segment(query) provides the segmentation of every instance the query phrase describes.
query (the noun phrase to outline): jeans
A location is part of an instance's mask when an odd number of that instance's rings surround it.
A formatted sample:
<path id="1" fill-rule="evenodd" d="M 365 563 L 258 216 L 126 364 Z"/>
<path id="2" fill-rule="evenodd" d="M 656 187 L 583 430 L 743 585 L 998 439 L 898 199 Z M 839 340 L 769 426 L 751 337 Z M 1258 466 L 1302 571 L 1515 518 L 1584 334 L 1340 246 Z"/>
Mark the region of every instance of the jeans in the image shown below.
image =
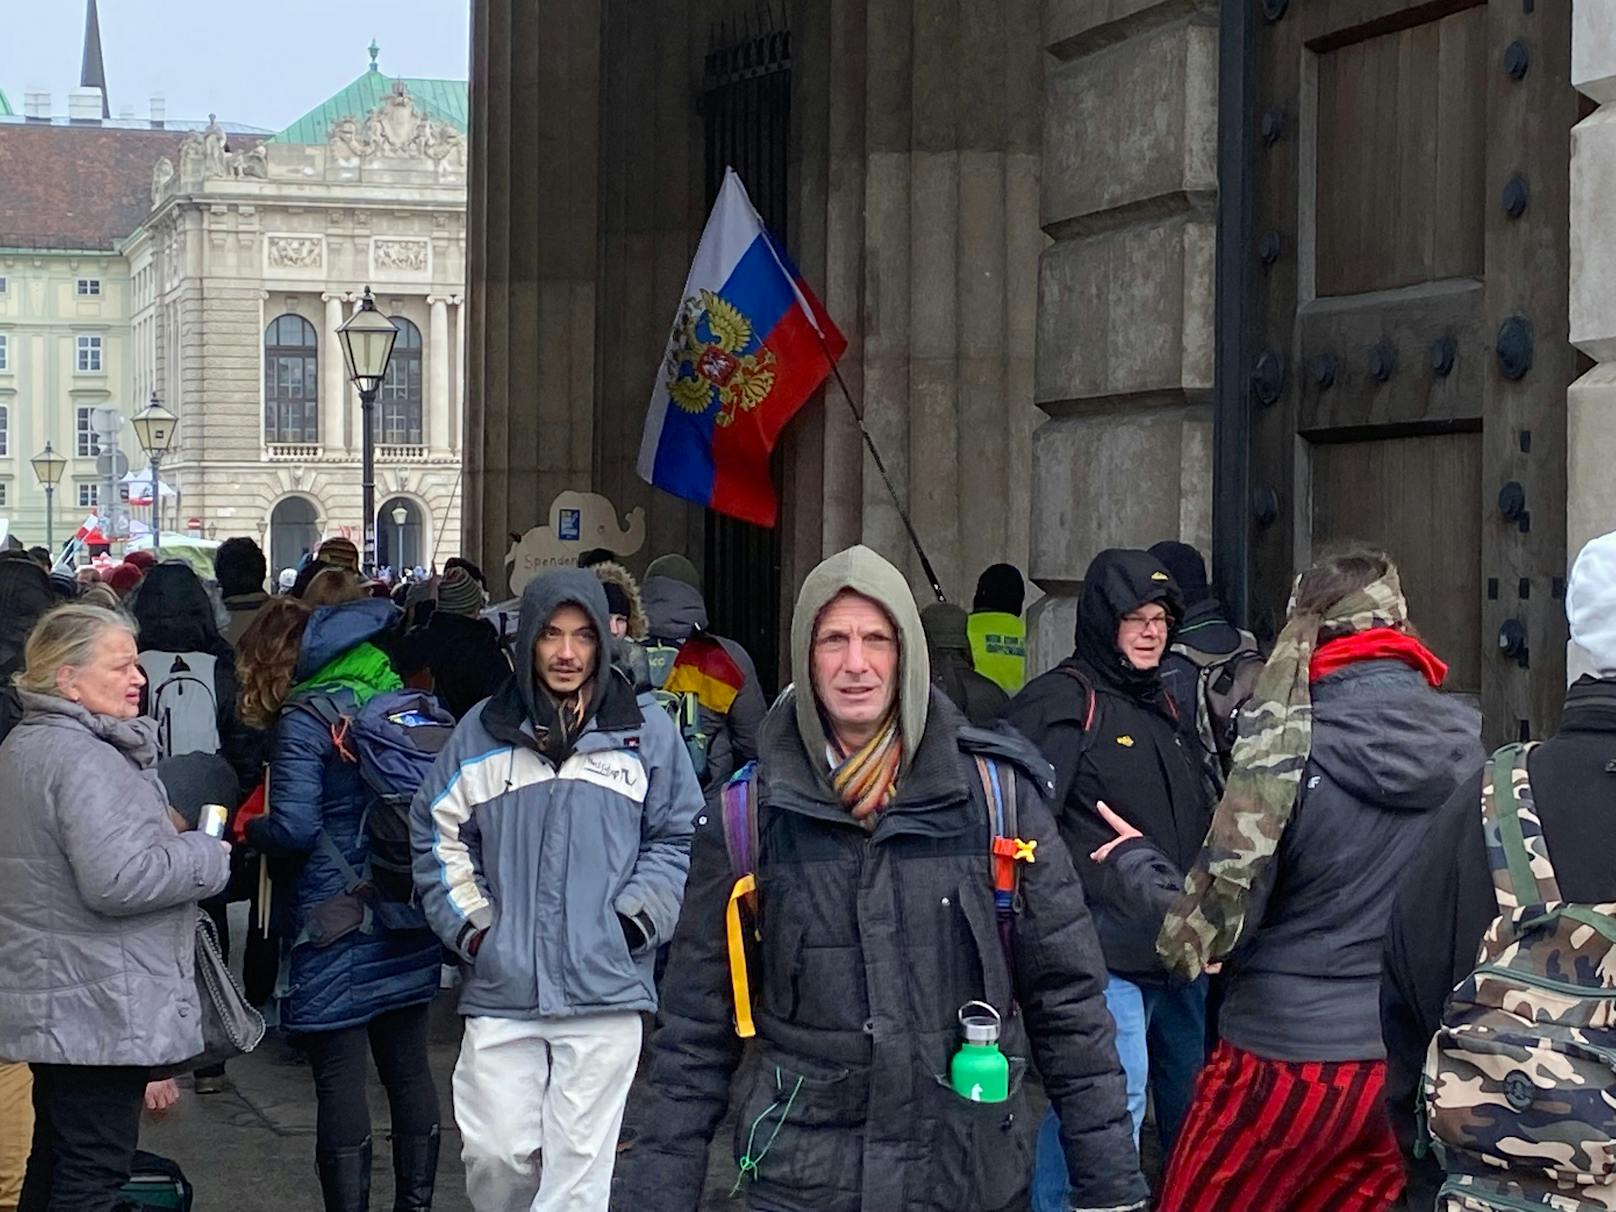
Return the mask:
<path id="1" fill-rule="evenodd" d="M 33 1064 L 34 1138 L 18 1207 L 20 1212 L 110 1212 L 129 1178 L 137 1146 L 144 1091 L 149 1077 L 146 1068 Z"/>
<path id="2" fill-rule="evenodd" d="M 33 1136 L 32 1083 L 29 1065 L 18 1062 L 0 1062 L 0 1212 L 15 1212 Z"/>
<path id="3" fill-rule="evenodd" d="M 1116 1027 L 1116 1046 L 1125 1077 L 1127 1105 L 1137 1145 L 1145 1114 L 1147 1087 L 1154 1093 L 1157 1128 L 1164 1156 L 1170 1156 L 1192 1098 L 1195 1079 L 1205 1061 L 1205 1008 L 1207 981 L 1205 976 L 1186 986 L 1142 986 L 1112 974 L 1104 994 Z M 1069 1212 L 1070 1203 L 1066 1162 L 1055 1107 L 1051 1104 L 1041 1125 L 1036 1144 L 1032 1191 L 1032 1212 Z"/>
<path id="4" fill-rule="evenodd" d="M 422 1005 L 385 1012 L 363 1025 L 333 1031 L 307 1033 L 300 1041 L 308 1054 L 315 1081 L 317 1101 L 317 1149 L 321 1154 L 361 1145 L 372 1134 L 366 1093 L 369 1057 L 374 1058 L 388 1098 L 394 1137 L 426 1136 L 440 1121 L 438 1100 L 427 1057 L 428 1005 Z"/>

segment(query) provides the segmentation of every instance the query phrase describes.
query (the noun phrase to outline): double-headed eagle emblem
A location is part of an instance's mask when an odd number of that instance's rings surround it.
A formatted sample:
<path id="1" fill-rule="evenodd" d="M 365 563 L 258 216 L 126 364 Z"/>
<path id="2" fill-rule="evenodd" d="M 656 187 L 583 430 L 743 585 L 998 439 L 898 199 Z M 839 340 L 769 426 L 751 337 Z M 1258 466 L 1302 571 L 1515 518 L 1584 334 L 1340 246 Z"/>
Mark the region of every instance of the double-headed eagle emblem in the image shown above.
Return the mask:
<path id="1" fill-rule="evenodd" d="M 683 411 L 700 416 L 717 404 L 716 426 L 729 426 L 739 412 L 751 411 L 766 399 L 775 382 L 775 355 L 757 337 L 748 318 L 733 304 L 710 291 L 704 290 L 682 302 L 675 324 L 675 340 L 666 358 L 667 386 L 672 401 Z"/>

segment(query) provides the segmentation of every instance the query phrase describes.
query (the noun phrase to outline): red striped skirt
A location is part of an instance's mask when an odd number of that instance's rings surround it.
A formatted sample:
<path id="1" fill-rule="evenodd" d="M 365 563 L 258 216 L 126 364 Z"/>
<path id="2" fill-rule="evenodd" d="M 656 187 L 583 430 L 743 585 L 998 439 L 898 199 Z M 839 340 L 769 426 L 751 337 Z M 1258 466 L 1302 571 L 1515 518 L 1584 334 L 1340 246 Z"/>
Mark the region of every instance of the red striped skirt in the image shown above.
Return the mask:
<path id="1" fill-rule="evenodd" d="M 1394 1205 L 1405 1184 L 1401 1158 L 1382 1106 L 1385 1066 L 1384 1061 L 1288 1062 L 1264 1059 L 1221 1042 L 1197 1080 L 1194 1097 L 1166 1174 L 1157 1212 L 1383 1212 Z"/>

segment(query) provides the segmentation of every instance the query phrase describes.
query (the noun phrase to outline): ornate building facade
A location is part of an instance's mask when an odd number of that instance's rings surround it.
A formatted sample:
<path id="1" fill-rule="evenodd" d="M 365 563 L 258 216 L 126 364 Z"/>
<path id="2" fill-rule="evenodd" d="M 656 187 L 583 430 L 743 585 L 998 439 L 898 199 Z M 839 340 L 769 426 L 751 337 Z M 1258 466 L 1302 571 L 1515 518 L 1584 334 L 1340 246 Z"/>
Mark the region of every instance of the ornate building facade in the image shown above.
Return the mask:
<path id="1" fill-rule="evenodd" d="M 378 559 L 391 565 L 441 562 L 460 548 L 466 192 L 466 89 L 464 81 L 393 79 L 378 70 L 373 46 L 370 70 L 284 130 L 267 137 L 217 123 L 187 131 L 163 122 L 0 120 L 0 162 L 26 160 L 36 178 L 53 164 L 123 204 L 98 217 L 95 232 L 72 233 L 64 188 L 37 187 L 19 202 L 0 198 L 0 433 L 1 513 L 28 542 L 43 540 L 43 498 L 26 462 L 47 439 L 71 460 L 53 511 L 60 538 L 108 491 L 98 479 L 94 441 L 78 433 L 86 406 L 112 406 L 131 417 L 154 394 L 181 418 L 161 475 L 176 495 L 163 501 L 165 528 L 259 537 L 275 570 L 291 565 L 323 536 L 362 533 L 361 407 L 347 377 L 337 332 L 366 287 L 400 331 L 388 377 L 375 404 Z M 93 370 L 79 364 L 83 337 L 102 347 Z M 126 430 L 122 447 L 137 468 L 144 460 Z M 99 175 L 85 174 L 85 151 L 94 145 Z M 96 295 L 74 295 L 82 277 L 96 281 Z"/>
<path id="2" fill-rule="evenodd" d="M 125 246 L 133 287 L 137 398 L 152 387 L 181 418 L 172 465 L 185 510 L 224 532 L 262 534 L 274 567 L 288 567 L 323 534 L 361 535 L 361 408 L 347 378 L 337 333 L 366 285 L 400 330 L 389 375 L 375 404 L 379 557 L 382 563 L 427 564 L 459 552 L 463 373 L 466 145 L 462 126 L 412 95 L 407 82 L 363 79 L 310 116 L 268 140 L 236 149 L 217 127 L 186 137 L 175 160 L 161 158 L 152 169 L 152 214 Z"/>

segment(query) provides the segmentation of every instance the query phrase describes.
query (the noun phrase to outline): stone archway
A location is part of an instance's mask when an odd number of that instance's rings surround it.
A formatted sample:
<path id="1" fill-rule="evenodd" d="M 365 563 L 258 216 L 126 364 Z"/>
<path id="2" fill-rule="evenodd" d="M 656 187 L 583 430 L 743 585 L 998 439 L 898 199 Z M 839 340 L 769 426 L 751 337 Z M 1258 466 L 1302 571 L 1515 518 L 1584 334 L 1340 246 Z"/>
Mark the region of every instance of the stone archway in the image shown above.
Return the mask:
<path id="1" fill-rule="evenodd" d="M 297 567 L 304 554 L 314 548 L 318 541 L 318 511 L 314 502 L 304 496 L 289 496 L 276 503 L 270 514 L 269 537 L 270 574 L 273 579 L 284 569 Z"/>
<path id="2" fill-rule="evenodd" d="M 384 501 L 377 513 L 377 566 L 391 566 L 396 570 L 426 564 L 425 531 L 422 507 L 408 497 L 396 496 Z M 396 509 L 404 510 L 402 525 L 394 515 Z"/>

